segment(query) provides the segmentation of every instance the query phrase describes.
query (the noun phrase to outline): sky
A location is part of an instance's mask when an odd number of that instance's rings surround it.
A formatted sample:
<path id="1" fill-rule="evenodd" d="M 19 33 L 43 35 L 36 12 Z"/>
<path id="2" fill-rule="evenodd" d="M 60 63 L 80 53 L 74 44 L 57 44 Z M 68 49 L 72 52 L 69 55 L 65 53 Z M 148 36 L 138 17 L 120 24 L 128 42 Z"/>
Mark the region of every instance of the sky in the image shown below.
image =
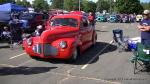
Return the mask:
<path id="1" fill-rule="evenodd" d="M 142 2 L 150 2 L 150 0 L 139 0 Z M 99 0 L 91 0 L 89 1 L 97 2 Z M 26 0 L 29 1 L 31 4 L 33 0 Z M 48 1 L 50 0 L 46 0 Z"/>

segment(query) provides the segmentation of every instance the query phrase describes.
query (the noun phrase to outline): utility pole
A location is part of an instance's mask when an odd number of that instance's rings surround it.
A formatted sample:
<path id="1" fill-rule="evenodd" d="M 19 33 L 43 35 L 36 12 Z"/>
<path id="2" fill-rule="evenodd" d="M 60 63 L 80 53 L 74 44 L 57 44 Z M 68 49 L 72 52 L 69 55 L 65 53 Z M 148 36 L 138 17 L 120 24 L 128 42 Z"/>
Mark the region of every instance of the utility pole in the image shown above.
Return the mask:
<path id="1" fill-rule="evenodd" d="M 79 12 L 81 10 L 80 7 L 81 5 L 80 0 L 79 1 Z"/>
<path id="2" fill-rule="evenodd" d="M 111 10 L 112 5 L 111 0 L 109 0 L 110 4 L 110 10 L 109 8 L 110 12 L 111 15 L 112 11 L 111 13 L 112 8 Z"/>

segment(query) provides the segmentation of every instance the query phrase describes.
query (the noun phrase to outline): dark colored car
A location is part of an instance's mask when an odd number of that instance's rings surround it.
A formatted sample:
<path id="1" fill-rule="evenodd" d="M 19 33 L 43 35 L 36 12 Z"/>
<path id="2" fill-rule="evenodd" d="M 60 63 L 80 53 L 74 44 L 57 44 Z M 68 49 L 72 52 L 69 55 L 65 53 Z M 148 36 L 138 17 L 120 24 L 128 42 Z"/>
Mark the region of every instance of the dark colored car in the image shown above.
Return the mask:
<path id="1" fill-rule="evenodd" d="M 22 23 L 22 26 L 23 30 L 28 31 L 34 31 L 38 25 L 43 25 L 45 18 L 44 19 L 44 14 L 36 13 L 25 13 L 21 15 L 20 18 L 19 18 Z"/>
<path id="2" fill-rule="evenodd" d="M 106 22 L 107 20 L 107 19 L 105 15 L 101 15 L 97 17 L 96 20 L 96 21 L 101 22 Z"/>
<path id="3" fill-rule="evenodd" d="M 119 22 L 119 19 L 117 15 L 110 15 L 109 20 L 109 22 L 113 23 L 118 22 Z"/>

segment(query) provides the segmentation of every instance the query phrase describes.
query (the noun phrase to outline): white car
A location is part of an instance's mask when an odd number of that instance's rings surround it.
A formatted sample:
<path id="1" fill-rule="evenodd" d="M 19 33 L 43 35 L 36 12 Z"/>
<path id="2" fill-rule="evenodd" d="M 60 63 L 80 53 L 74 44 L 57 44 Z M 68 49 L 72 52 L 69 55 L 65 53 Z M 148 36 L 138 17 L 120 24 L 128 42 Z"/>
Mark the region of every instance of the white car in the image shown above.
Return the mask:
<path id="1" fill-rule="evenodd" d="M 139 22 L 143 20 L 143 16 L 141 15 L 137 15 L 136 17 L 136 21 Z"/>

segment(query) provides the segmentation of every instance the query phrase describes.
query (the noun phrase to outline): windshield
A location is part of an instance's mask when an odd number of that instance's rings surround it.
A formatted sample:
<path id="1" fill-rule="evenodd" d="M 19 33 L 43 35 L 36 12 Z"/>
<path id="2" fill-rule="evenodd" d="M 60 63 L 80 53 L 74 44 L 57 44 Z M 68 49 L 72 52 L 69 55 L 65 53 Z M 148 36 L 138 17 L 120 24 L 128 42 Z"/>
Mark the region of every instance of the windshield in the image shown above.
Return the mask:
<path id="1" fill-rule="evenodd" d="M 110 16 L 110 18 L 117 18 L 115 17 L 117 16 L 114 15 Z"/>
<path id="2" fill-rule="evenodd" d="M 113 17 L 117 17 L 114 15 L 110 16 Z"/>
<path id="3" fill-rule="evenodd" d="M 68 26 L 77 27 L 78 26 L 77 21 L 76 19 L 70 18 L 57 18 L 53 20 L 52 20 L 50 25 L 53 26 Z"/>
<path id="4" fill-rule="evenodd" d="M 20 17 L 20 19 L 25 20 L 32 19 L 33 17 L 33 15 L 31 14 L 22 14 Z"/>

